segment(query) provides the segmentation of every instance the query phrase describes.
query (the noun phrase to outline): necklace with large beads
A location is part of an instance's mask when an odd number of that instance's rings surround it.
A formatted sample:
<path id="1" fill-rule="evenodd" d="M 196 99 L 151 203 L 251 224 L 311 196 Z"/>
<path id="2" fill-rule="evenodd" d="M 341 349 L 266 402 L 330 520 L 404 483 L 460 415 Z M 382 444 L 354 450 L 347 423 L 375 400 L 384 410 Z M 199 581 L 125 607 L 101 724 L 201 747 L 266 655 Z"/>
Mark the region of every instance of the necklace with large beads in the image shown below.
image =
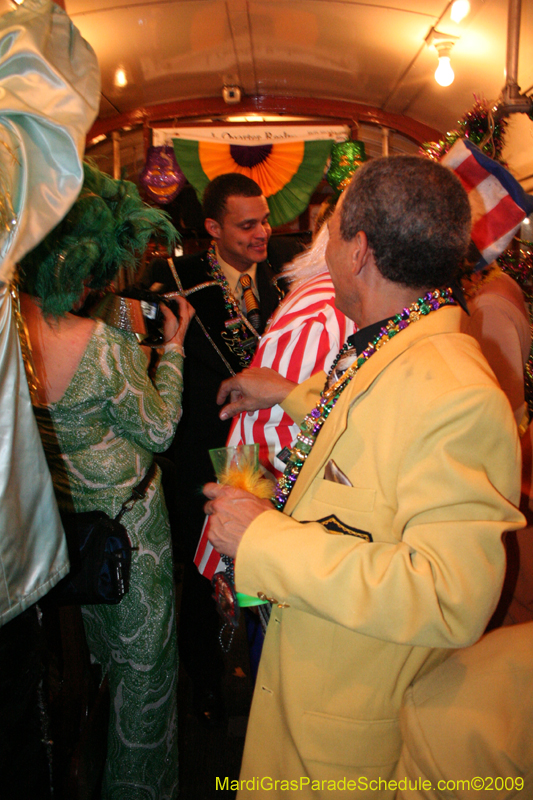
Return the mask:
<path id="1" fill-rule="evenodd" d="M 363 364 L 376 352 L 402 330 L 414 322 L 445 305 L 457 305 L 449 288 L 429 292 L 389 320 L 374 338 L 341 376 L 328 386 L 329 376 L 317 406 L 304 418 L 287 462 L 283 475 L 279 478 L 272 500 L 273 505 L 279 510 L 283 509 L 305 462 L 315 443 L 319 433 L 342 393 Z M 336 365 L 350 346 L 345 344 L 335 359 L 330 371 L 330 376 L 334 373 Z"/>
<path id="2" fill-rule="evenodd" d="M 225 322 L 225 330 L 221 335 L 230 350 L 238 357 L 241 367 L 246 367 L 250 364 L 260 337 L 255 329 L 242 314 L 216 256 L 215 244 L 213 243 L 207 252 L 207 258 L 210 270 L 210 274 L 214 281 L 220 286 L 223 293 L 225 308 L 229 315 L 229 319 Z"/>
<path id="3" fill-rule="evenodd" d="M 229 312 L 230 318 L 239 324 L 241 323 L 240 310 L 238 305 L 231 291 L 226 278 L 218 262 L 216 255 L 215 245 L 213 243 L 207 252 L 207 257 L 210 269 L 211 276 L 220 286 L 223 293 L 226 310 Z"/>

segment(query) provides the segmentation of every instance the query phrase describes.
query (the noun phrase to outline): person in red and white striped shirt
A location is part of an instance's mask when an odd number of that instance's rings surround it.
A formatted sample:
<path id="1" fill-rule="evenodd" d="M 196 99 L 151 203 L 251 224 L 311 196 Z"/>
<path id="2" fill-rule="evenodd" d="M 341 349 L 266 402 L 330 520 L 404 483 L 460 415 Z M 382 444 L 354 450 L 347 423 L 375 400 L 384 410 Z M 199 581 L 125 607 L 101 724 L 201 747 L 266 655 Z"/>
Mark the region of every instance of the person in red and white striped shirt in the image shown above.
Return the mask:
<path id="1" fill-rule="evenodd" d="M 292 289 L 273 315 L 252 362 L 250 367 L 269 367 L 295 383 L 300 383 L 319 371 L 328 371 L 335 357 L 346 340 L 355 330 L 354 323 L 335 307 L 333 285 L 325 260 L 325 252 L 329 237 L 327 225 L 323 225 L 310 249 L 295 258 L 282 274 L 290 283 Z M 290 448 L 298 432 L 299 428 L 278 404 L 273 407 L 257 411 L 252 414 L 244 413 L 235 418 L 227 442 L 228 446 L 259 443 L 259 461 L 269 476 L 277 480 L 285 466 L 277 456 L 285 447 Z M 210 580 L 217 571 L 224 569 L 224 564 L 207 539 L 208 521 L 204 527 L 195 558 L 195 563 L 201 573 Z"/>

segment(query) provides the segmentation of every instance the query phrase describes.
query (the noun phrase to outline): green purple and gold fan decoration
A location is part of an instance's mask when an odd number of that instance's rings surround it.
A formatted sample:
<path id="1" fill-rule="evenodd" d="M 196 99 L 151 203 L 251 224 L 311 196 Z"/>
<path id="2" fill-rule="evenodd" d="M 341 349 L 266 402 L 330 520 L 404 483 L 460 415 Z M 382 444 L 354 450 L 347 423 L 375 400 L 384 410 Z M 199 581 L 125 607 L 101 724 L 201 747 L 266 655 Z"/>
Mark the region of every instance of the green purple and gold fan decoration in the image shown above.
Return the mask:
<path id="1" fill-rule="evenodd" d="M 177 160 L 187 179 L 195 189 L 200 202 L 206 185 L 218 175 L 233 172 L 238 172 L 246 175 L 257 182 L 266 197 L 270 210 L 271 226 L 276 227 L 291 221 L 301 214 L 308 206 L 311 195 L 322 178 L 333 144 L 332 140 L 306 141 L 296 141 L 249 146 L 223 143 L 173 139 Z"/>
<path id="2" fill-rule="evenodd" d="M 328 182 L 336 194 L 337 200 L 349 183 L 355 172 L 366 159 L 364 143 L 358 140 L 349 140 L 344 142 L 336 143 L 332 147 L 330 164 L 326 176 Z"/>

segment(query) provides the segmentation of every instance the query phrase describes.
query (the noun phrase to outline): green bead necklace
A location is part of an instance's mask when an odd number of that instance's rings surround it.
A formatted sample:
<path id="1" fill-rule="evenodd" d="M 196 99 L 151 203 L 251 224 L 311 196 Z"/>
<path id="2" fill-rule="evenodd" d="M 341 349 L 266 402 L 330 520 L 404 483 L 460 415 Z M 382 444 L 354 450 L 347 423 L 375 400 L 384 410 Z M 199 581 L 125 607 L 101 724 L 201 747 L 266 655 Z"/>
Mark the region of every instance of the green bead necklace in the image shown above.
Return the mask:
<path id="1" fill-rule="evenodd" d="M 432 312 L 446 305 L 457 305 L 449 288 L 429 292 L 389 320 L 375 337 L 342 375 L 328 387 L 329 376 L 319 402 L 313 410 L 304 418 L 284 471 L 276 486 L 272 502 L 278 510 L 283 510 L 304 464 L 316 441 L 319 433 L 342 393 L 364 363 L 386 343 L 409 325 Z M 337 364 L 350 345 L 345 344 L 337 356 L 330 371 L 331 376 Z"/>

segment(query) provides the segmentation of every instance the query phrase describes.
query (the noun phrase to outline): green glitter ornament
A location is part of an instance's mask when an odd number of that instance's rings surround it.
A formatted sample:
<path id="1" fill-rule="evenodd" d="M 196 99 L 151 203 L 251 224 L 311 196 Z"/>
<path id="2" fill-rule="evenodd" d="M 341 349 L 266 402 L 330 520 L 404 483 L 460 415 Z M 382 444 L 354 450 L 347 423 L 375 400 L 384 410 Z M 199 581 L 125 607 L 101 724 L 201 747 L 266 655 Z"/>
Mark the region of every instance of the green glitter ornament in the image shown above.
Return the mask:
<path id="1" fill-rule="evenodd" d="M 367 158 L 365 152 L 364 142 L 357 140 L 349 140 L 347 141 L 334 144 L 331 153 L 330 165 L 326 174 L 326 179 L 336 194 L 336 200 L 340 195 L 349 183 L 355 172 Z"/>

